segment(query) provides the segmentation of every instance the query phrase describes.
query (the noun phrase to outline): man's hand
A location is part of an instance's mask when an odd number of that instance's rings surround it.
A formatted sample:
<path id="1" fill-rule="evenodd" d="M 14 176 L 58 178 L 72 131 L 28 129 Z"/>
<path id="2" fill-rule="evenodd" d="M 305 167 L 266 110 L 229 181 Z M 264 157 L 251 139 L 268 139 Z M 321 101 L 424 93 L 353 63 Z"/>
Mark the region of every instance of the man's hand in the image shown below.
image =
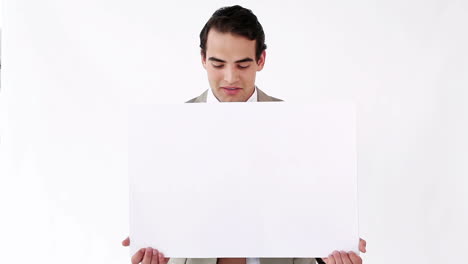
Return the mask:
<path id="1" fill-rule="evenodd" d="M 149 248 L 143 248 L 137 251 L 131 258 L 132 264 L 136 264 L 140 263 L 145 264 L 167 264 L 170 258 L 165 258 L 163 254 L 156 249 Z M 362 264 L 362 260 L 360 256 L 353 252 L 347 253 L 343 251 L 335 251 L 326 258 L 322 259 L 328 264 Z M 360 238 L 359 249 L 362 253 L 366 253 L 366 241 Z M 128 236 L 127 238 L 122 241 L 122 246 L 130 246 L 130 240 Z"/>
<path id="2" fill-rule="evenodd" d="M 334 251 L 333 253 L 328 256 L 328 258 L 324 258 L 325 263 L 330 264 L 362 264 L 362 260 L 361 257 L 356 254 L 357 253 L 351 252 L 347 253 L 343 251 Z M 366 251 L 366 242 L 365 240 L 360 238 L 359 246 L 359 250 L 363 253 L 367 252 Z"/>
<path id="3" fill-rule="evenodd" d="M 140 263 L 145 264 L 167 264 L 169 260 L 169 258 L 165 258 L 163 254 L 156 249 L 153 249 L 150 247 L 146 248 L 142 248 L 139 250 L 132 256 L 131 260 L 132 264 L 136 264 Z M 128 236 L 127 238 L 122 241 L 122 245 L 126 247 L 130 245 L 130 240 Z"/>

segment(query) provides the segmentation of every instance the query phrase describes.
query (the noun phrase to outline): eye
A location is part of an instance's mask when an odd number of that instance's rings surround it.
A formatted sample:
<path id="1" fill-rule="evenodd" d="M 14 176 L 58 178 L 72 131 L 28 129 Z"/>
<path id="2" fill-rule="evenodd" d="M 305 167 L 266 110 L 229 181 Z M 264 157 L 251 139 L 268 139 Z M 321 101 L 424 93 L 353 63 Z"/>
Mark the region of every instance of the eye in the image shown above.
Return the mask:
<path id="1" fill-rule="evenodd" d="M 218 64 L 220 65 L 213 64 L 211 65 L 215 68 L 221 68 L 225 65 L 223 64 Z"/>
<path id="2" fill-rule="evenodd" d="M 241 69 L 245 69 L 249 67 L 251 65 L 238 65 L 238 68 Z"/>

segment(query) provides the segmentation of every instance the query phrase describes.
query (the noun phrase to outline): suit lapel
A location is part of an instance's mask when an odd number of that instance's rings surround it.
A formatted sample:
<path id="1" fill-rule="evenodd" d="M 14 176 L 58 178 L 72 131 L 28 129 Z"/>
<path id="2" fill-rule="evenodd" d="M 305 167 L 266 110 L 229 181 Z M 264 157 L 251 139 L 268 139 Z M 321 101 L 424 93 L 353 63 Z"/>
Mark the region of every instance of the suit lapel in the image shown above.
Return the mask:
<path id="1" fill-rule="evenodd" d="M 272 98 L 259 89 L 257 88 L 256 87 L 257 91 L 257 100 L 258 102 L 262 102 L 273 101 Z"/>

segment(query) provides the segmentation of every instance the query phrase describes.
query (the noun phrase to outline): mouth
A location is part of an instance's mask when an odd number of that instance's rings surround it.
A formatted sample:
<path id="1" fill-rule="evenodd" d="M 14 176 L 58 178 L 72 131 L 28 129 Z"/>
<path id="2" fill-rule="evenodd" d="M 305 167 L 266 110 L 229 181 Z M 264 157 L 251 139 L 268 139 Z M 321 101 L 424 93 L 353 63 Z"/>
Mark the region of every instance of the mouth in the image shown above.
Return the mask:
<path id="1" fill-rule="evenodd" d="M 243 89 L 239 87 L 229 86 L 223 86 L 225 87 L 220 87 L 226 94 L 230 95 L 234 95 L 241 91 Z"/>

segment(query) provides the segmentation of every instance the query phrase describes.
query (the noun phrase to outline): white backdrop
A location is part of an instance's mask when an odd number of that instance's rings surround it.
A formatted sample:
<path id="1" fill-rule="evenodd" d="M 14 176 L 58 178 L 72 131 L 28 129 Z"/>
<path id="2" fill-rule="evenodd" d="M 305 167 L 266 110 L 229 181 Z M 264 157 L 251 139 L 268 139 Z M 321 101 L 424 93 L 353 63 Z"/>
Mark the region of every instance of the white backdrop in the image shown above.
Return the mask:
<path id="1" fill-rule="evenodd" d="M 127 104 L 134 103 L 182 102 L 196 96 L 209 86 L 200 61 L 197 35 L 216 8 L 235 3 L 231 1 L 175 1 L 159 2 L 147 0 L 42 0 L 3 0 L 2 73 L 0 97 L 0 198 L 2 213 L 0 220 L 0 262 L 77 263 L 129 263 L 128 251 L 119 244 L 128 232 L 127 139 Z M 468 2 L 463 0 L 342 1 L 241 1 L 235 2 L 253 10 L 265 29 L 268 48 L 266 67 L 257 77 L 257 85 L 271 95 L 290 101 L 356 100 L 358 107 L 358 148 L 360 227 L 361 236 L 368 240 L 368 253 L 363 256 L 365 263 L 410 263 L 465 262 L 468 232 L 468 126 Z"/>

